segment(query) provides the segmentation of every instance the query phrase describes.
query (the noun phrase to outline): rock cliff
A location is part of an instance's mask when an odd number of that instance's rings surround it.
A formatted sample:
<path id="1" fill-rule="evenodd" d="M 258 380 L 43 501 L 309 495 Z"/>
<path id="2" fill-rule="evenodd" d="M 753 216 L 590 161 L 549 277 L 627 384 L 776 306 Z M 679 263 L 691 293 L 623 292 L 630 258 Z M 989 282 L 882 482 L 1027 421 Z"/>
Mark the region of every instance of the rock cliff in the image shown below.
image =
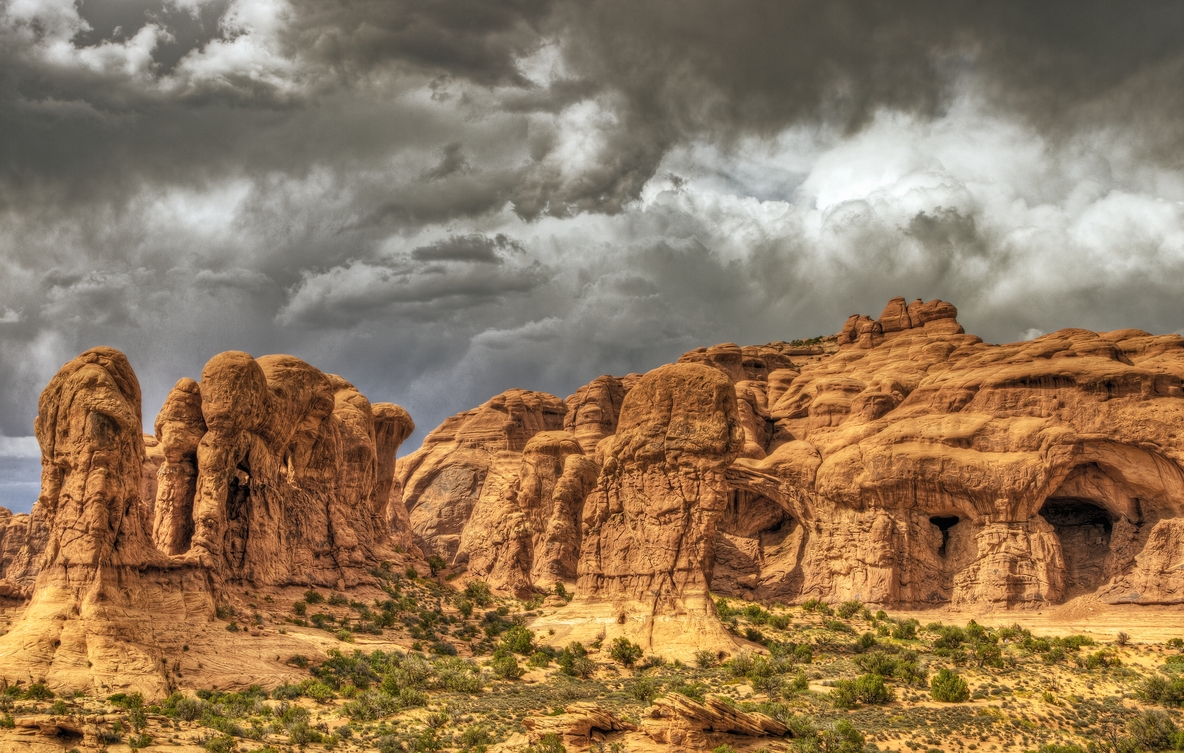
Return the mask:
<path id="1" fill-rule="evenodd" d="M 299 359 L 283 354 L 258 358 L 234 351 L 215 356 L 203 369 L 200 383 L 184 378 L 171 391 L 156 420 L 157 439 L 163 451 L 152 531 L 159 550 L 199 561 L 225 581 L 243 581 L 258 585 L 353 585 L 367 578 L 367 569 L 392 556 L 392 522 L 398 524 L 402 516 L 387 509 L 392 495 L 394 452 L 415 426 L 406 411 L 392 404 L 373 405 L 343 378 L 323 373 Z"/>
<path id="2" fill-rule="evenodd" d="M 1097 333 L 1072 328 L 1018 344 L 992 345 L 965 333 L 950 302 L 896 299 L 877 317 L 853 315 L 834 336 L 759 346 L 718 345 L 686 353 L 679 363 L 713 371 L 727 388 L 728 425 L 738 428 L 739 445 L 703 442 L 701 455 L 680 450 L 648 471 L 632 450 L 640 427 L 691 426 L 685 419 L 628 413 L 635 390 L 653 391 L 661 369 L 644 377 L 599 377 L 561 404 L 551 396 L 513 391 L 447 422 L 397 472 L 421 542 L 500 589 L 520 593 L 560 581 L 606 609 L 618 593 L 679 593 L 653 585 L 656 561 L 628 541 L 645 541 L 657 551 L 678 550 L 714 591 L 744 598 L 859 600 L 888 606 L 956 605 L 995 608 L 1056 604 L 1089 593 L 1109 602 L 1184 604 L 1184 338 L 1132 330 Z M 672 524 L 671 510 L 692 509 L 702 522 Z M 694 406 L 706 410 L 693 390 L 674 399 Z M 532 425 L 539 432 L 538 449 L 527 449 Z M 571 552 L 580 552 L 573 578 Z"/>

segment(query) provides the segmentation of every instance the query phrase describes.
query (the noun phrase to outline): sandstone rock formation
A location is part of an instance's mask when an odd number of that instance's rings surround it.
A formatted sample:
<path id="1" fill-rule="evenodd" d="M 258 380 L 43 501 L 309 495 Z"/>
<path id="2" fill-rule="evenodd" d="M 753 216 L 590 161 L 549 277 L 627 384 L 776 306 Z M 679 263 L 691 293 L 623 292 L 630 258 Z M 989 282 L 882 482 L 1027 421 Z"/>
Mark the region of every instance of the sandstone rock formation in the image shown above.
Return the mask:
<path id="1" fill-rule="evenodd" d="M 655 742 L 673 745 L 683 745 L 704 751 L 712 747 L 709 733 L 726 733 L 750 736 L 785 736 L 788 732 L 787 726 L 760 712 L 744 712 L 714 696 L 708 696 L 703 704 L 678 693 L 669 693 L 654 700 L 650 710 L 649 718 L 643 721 L 642 730 Z"/>
<path id="2" fill-rule="evenodd" d="M 694 499 L 711 520 L 712 543 L 678 539 L 667 519 L 647 522 L 658 550 L 690 544 L 689 554 L 713 591 L 743 598 L 859 600 L 882 605 L 1041 606 L 1092 593 L 1109 602 L 1184 604 L 1184 435 L 1184 338 L 1127 330 L 1103 333 L 1067 329 L 1026 342 L 992 346 L 963 331 L 952 303 L 891 300 L 878 318 L 855 314 L 833 337 L 758 346 L 719 345 L 686 353 L 679 362 L 713 370 L 727 384 L 742 441 L 667 463 L 668 483 L 643 471 L 625 428 L 630 397 L 646 379 L 600 377 L 569 398 L 565 426 L 583 455 L 555 436 L 539 442 L 591 474 L 598 465 L 596 487 L 581 501 L 579 484 L 563 484 L 560 462 L 526 459 L 524 431 L 498 465 L 487 450 L 479 463 L 457 438 L 459 426 L 489 405 L 446 422 L 418 462 L 398 467 L 408 508 L 419 509 L 427 539 L 455 541 L 452 561 L 501 589 L 519 592 L 571 579 L 568 555 L 546 553 L 579 546 L 579 606 L 584 596 L 604 606 L 622 594 L 645 592 L 658 567 L 641 563 L 607 510 L 625 510 L 622 495 L 670 502 Z M 581 524 L 541 542 L 539 521 L 556 510 L 576 510 Z M 496 482 L 489 491 L 481 483 L 495 466 Z"/>
<path id="3" fill-rule="evenodd" d="M 717 370 L 703 365 L 685 363 L 660 367 L 639 379 L 624 399 L 617 433 L 600 447 L 601 470 L 595 487 L 584 503 L 576 599 L 570 607 L 582 622 L 572 633 L 581 636 L 598 628 L 609 639 L 624 635 L 647 649 L 678 644 L 685 653 L 693 646 L 706 649 L 733 644 L 717 619 L 708 589 L 711 582 L 716 528 L 729 500 L 724 473 L 740 451 L 744 437 L 731 381 Z"/>
<path id="4" fill-rule="evenodd" d="M 323 373 L 299 359 L 281 354 L 253 359 L 249 354 L 231 351 L 216 356 L 204 367 L 200 383 L 182 378 L 170 393 L 156 421 L 157 437 L 164 455 L 153 522 L 154 540 L 162 552 L 198 560 L 226 581 L 246 581 L 256 585 L 353 585 L 367 578 L 367 569 L 392 556 L 392 524 L 401 525 L 402 515 L 387 508 L 392 497 L 394 452 L 415 427 L 405 410 L 389 403 L 374 406 L 343 378 Z"/>
<path id="5" fill-rule="evenodd" d="M 540 432 L 562 431 L 566 405 L 552 394 L 510 389 L 477 408 L 451 417 L 426 437 L 420 450 L 400 460 L 397 467 L 398 485 L 407 509 L 415 542 L 427 556 L 440 556 L 450 564 L 467 564 L 472 549 L 485 549 L 490 524 L 511 511 L 501 502 L 522 466 L 523 454 L 529 441 Z M 479 522 L 467 530 L 470 519 Z"/>
<path id="6" fill-rule="evenodd" d="M 395 450 L 414 427 L 405 410 L 390 404 L 371 405 L 352 385 L 287 355 L 253 359 L 245 353 L 224 353 L 207 364 L 200 384 L 184 378 L 173 388 L 157 421 L 155 438 L 141 434 L 140 387 L 126 357 L 111 348 L 94 348 L 64 366 L 41 394 L 35 429 L 42 451 L 42 491 L 31 516 L 6 516 L 0 529 L 0 565 L 4 566 L 3 596 L 32 597 L 19 622 L 0 641 L 0 677 L 45 680 L 51 687 L 105 692 L 121 687 L 158 698 L 173 689 L 183 645 L 207 669 L 206 676 L 233 682 L 264 676 L 274 683 L 292 674 L 284 666 L 226 630 L 214 629 L 216 603 L 228 599 L 225 585 L 341 585 L 357 583 L 390 554 L 395 541 L 389 527 Z M 275 636 L 267 649 L 297 651 L 289 639 Z"/>
<path id="7" fill-rule="evenodd" d="M 125 687 L 130 683 L 157 696 L 168 688 L 168 678 L 160 661 L 162 649 L 178 651 L 195 624 L 213 619 L 214 599 L 205 571 L 171 561 L 155 549 L 145 528 L 146 517 L 142 497 L 144 446 L 141 430 L 140 387 L 124 355 L 109 348 L 94 348 L 65 365 L 41 395 L 35 429 L 42 450 L 43 482 L 34 517 L 42 516 L 49 532 L 29 606 L 12 631 L 0 638 L 0 676 L 44 678 L 53 685 L 72 687 Z"/>

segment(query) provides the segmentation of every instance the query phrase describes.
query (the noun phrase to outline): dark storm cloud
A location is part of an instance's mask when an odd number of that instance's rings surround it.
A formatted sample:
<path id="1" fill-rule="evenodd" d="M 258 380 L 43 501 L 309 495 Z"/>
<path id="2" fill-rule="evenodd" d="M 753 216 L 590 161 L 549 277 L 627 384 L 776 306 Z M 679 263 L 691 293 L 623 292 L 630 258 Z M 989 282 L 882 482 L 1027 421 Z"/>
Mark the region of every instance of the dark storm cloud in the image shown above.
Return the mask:
<path id="1" fill-rule="evenodd" d="M 36 489 L 28 445 L 37 394 L 61 363 L 101 343 L 127 351 L 143 385 L 149 422 L 172 384 L 224 349 L 291 353 L 358 383 L 371 399 L 404 403 L 420 427 L 409 448 L 443 419 L 513 385 L 567 394 L 597 374 L 646 370 L 697 346 L 720 341 L 757 342 L 830 333 L 854 310 L 875 315 L 889 296 L 940 297 L 957 302 L 968 331 L 1004 341 L 1063 326 L 1181 331 L 1177 282 L 1184 272 L 1184 7 L 1175 2 L 800 2 L 431 0 L 0 0 L 0 497 Z"/>
<path id="2" fill-rule="evenodd" d="M 521 251 L 522 245 L 500 234 L 492 238 L 478 234 L 463 236 L 455 236 L 429 245 L 416 248 L 411 252 L 412 258 L 418 261 L 455 261 L 498 264 L 503 263 L 503 255 L 498 251 L 514 250 Z"/>
<path id="3" fill-rule="evenodd" d="M 365 73 L 390 62 L 405 63 L 446 74 L 461 76 L 480 84 L 526 84 L 515 61 L 540 43 L 539 26 L 552 11 L 552 0 L 453 0 L 445 3 L 434 0 L 353 0 L 349 2 L 323 2 L 319 0 L 296 0 L 292 3 L 294 20 L 286 35 L 291 49 L 348 74 Z"/>

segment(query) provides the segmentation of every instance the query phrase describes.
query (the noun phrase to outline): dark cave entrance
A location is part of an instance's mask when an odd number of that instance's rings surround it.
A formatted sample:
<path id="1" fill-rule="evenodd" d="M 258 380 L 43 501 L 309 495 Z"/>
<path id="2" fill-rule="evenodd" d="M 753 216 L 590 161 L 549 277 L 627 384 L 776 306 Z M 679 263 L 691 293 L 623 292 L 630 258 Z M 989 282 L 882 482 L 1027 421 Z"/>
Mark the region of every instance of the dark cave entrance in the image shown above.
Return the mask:
<path id="1" fill-rule="evenodd" d="M 1065 567 L 1065 600 L 1096 591 L 1105 581 L 1105 563 L 1110 551 L 1111 536 L 1113 529 L 1113 517 L 1102 506 L 1088 499 L 1069 497 L 1049 498 L 1038 512 L 1055 530 L 1061 544 Z"/>
<path id="2" fill-rule="evenodd" d="M 249 469 L 244 462 L 232 474 L 229 479 L 226 504 L 226 517 L 227 523 L 224 541 L 224 556 L 232 566 L 241 567 L 245 564 L 247 540 L 249 533 L 250 478 Z"/>
<path id="3" fill-rule="evenodd" d="M 937 551 L 938 555 L 944 558 L 947 554 L 947 546 L 949 542 L 950 534 L 950 530 L 961 521 L 958 516 L 934 516 L 929 518 L 929 522 L 940 530 L 942 537 L 942 542 Z"/>

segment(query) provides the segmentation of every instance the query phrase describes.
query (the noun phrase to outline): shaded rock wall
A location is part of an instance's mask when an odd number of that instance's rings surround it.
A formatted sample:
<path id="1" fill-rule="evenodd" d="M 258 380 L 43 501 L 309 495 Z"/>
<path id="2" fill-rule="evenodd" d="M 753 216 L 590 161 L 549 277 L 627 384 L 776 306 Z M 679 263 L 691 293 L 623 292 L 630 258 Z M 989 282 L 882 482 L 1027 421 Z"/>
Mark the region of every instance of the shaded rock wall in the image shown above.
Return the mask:
<path id="1" fill-rule="evenodd" d="M 1022 343 L 990 345 L 963 331 L 952 303 L 891 300 L 877 318 L 854 314 L 834 337 L 759 346 L 718 345 L 686 353 L 679 362 L 711 368 L 730 383 L 743 440 L 735 460 L 725 463 L 726 494 L 710 548 L 701 553 L 713 590 L 742 598 L 858 600 L 887 605 L 1041 606 L 1093 592 L 1105 600 L 1155 604 L 1180 603 L 1184 590 L 1182 538 L 1184 498 L 1184 339 L 1132 330 L 1098 333 L 1071 328 Z M 475 459 L 454 436 L 471 411 L 440 427 L 437 449 L 420 451 L 432 458 L 429 474 L 400 466 L 400 478 L 416 477 L 419 487 L 406 491 L 407 504 L 438 528 L 446 521 L 450 541 L 493 539 L 518 545 L 485 547 L 473 573 L 511 591 L 551 584 L 537 570 L 537 526 L 492 526 L 500 510 L 529 520 L 556 506 L 511 493 L 524 477 L 538 473 L 517 452 Z M 565 426 L 604 478 L 620 429 L 620 408 L 640 378 L 600 377 L 568 398 Z M 565 506 L 583 510 L 581 525 L 564 538 L 585 548 L 603 525 L 588 506 L 604 504 L 600 487 L 581 503 L 573 493 Z M 673 487 L 687 482 L 678 470 L 670 477 Z"/>

